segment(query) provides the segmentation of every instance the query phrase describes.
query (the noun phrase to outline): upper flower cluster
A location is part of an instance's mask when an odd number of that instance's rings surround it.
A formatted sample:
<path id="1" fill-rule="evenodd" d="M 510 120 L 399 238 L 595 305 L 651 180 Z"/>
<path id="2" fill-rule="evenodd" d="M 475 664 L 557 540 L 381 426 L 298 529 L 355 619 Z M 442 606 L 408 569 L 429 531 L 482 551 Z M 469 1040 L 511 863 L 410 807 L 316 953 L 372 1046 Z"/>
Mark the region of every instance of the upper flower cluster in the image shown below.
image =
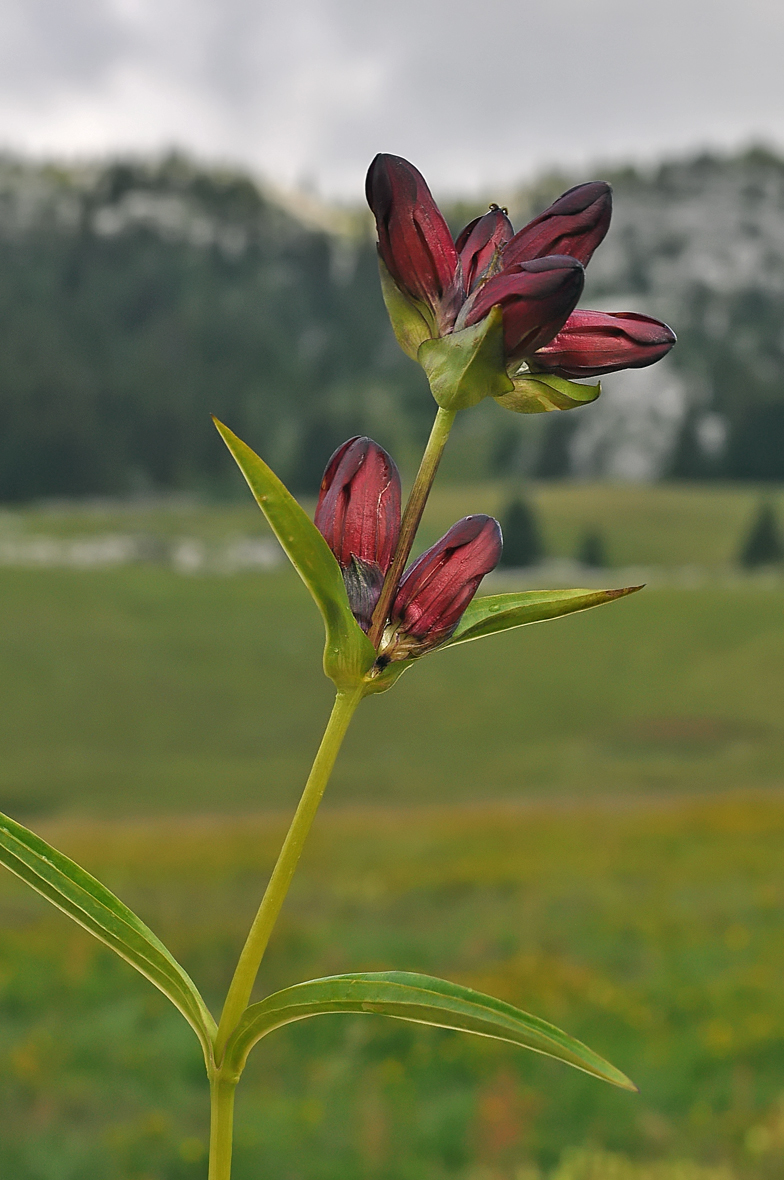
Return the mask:
<path id="1" fill-rule="evenodd" d="M 497 306 L 502 313 L 504 362 L 511 376 L 521 371 L 569 378 L 591 376 L 654 363 L 667 353 L 676 340 L 669 326 L 643 315 L 574 310 L 584 288 L 584 268 L 608 231 L 611 214 L 611 187 L 600 181 L 573 187 L 516 234 L 504 209 L 493 205 L 487 214 L 474 220 L 454 239 L 423 177 L 413 165 L 399 157 L 381 153 L 371 163 L 366 184 L 367 199 L 376 219 L 380 257 L 398 292 L 424 326 L 416 340 L 444 338 L 481 323 Z"/>

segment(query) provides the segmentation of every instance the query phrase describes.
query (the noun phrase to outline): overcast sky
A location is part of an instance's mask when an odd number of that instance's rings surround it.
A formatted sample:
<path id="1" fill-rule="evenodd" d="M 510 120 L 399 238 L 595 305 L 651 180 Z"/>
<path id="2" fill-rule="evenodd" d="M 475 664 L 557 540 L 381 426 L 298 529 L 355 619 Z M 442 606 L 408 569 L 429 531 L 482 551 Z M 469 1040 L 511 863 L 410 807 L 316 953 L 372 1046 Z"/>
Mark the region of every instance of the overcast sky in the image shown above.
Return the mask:
<path id="1" fill-rule="evenodd" d="M 78 155 L 179 146 L 208 159 L 244 164 L 281 185 L 311 183 L 323 194 L 359 199 L 366 165 L 378 150 L 396 152 L 414 160 L 439 192 L 475 191 L 529 176 L 547 165 L 571 166 L 594 160 L 645 159 L 702 146 L 733 147 L 753 139 L 784 147 L 784 4 L 779 0 L 336 0 L 2 0 L 0 7 L 0 146 L 35 154 Z"/>

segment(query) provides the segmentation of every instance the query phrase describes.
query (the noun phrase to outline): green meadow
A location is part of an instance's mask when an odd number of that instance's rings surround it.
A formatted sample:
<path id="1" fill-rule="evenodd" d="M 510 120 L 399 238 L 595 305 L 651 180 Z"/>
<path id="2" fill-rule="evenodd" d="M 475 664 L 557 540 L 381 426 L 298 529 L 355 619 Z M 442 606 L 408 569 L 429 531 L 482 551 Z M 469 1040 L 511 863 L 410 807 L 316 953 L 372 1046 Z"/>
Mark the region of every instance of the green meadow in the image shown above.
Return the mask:
<path id="1" fill-rule="evenodd" d="M 259 982 L 262 992 L 314 975 L 398 967 L 438 974 L 492 992 L 561 1025 L 609 1057 L 639 1083 L 639 1096 L 614 1091 L 573 1070 L 492 1042 L 370 1017 L 317 1019 L 275 1034 L 255 1050 L 239 1111 L 237 1180 L 266 1176 L 320 1180 L 773 1180 L 784 1168 L 784 580 L 774 571 L 742 577 L 732 563 L 762 494 L 757 488 L 544 485 L 532 490 L 551 557 L 569 558 L 587 528 L 601 528 L 613 567 L 604 571 L 607 586 L 621 585 L 628 566 L 650 571 L 650 587 L 610 606 L 426 657 L 387 694 L 362 703 Z M 151 559 L 113 568 L 0 568 L 0 808 L 27 823 L 105 880 L 167 941 L 214 1004 L 222 994 L 330 707 L 331 691 L 320 671 L 321 624 L 305 590 L 290 570 L 180 573 L 163 556 L 177 537 L 215 546 L 228 537 L 266 536 L 254 505 L 181 505 L 41 507 L 1 513 L 0 538 L 132 535 L 148 537 Z M 17 1180 L 189 1180 L 204 1175 L 206 1097 L 197 1045 L 188 1028 L 147 983 L 4 873 L 0 878 L 0 1175 Z M 445 485 L 424 522 L 426 542 L 467 511 L 499 511 L 509 487 Z M 499 577 L 496 589 L 524 587 L 524 570 Z"/>
<path id="2" fill-rule="evenodd" d="M 775 1180 L 784 1168 L 784 1013 L 781 996 L 784 936 L 784 792 L 770 791 L 687 797 L 410 807 L 332 808 L 319 821 L 262 971 L 260 994 L 315 975 L 398 967 L 438 974 L 490 992 L 551 1020 L 598 1048 L 635 1079 L 640 1095 L 617 1091 L 567 1067 L 500 1043 L 375 1017 L 321 1017 L 274 1033 L 254 1050 L 238 1101 L 237 1180 L 263 1177 L 506 1180 Z M 148 983 L 7 875 L 0 884 L 0 1082 L 2 1118 L 0 1174 L 19 1180 L 190 1180 L 205 1175 L 207 1101 L 199 1048 L 189 1028 Z M 163 936 L 212 1002 L 220 996 L 285 827 L 282 813 L 239 816 L 49 821 L 39 826 L 46 837 L 100 875 Z"/>

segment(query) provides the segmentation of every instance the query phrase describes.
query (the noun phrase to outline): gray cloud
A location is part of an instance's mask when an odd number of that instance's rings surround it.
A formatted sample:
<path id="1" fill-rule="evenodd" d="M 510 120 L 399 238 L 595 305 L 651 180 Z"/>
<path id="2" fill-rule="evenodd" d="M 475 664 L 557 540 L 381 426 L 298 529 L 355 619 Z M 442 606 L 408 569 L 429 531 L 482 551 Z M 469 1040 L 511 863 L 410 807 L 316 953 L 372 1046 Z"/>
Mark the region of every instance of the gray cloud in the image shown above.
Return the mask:
<path id="1" fill-rule="evenodd" d="M 275 0 L 7 0 L 0 13 L 0 143 L 35 152 L 74 153 L 181 146 L 208 156 L 243 162 L 286 184 L 309 176 L 327 192 L 358 196 L 367 162 L 377 150 L 392 150 L 413 158 L 439 189 L 464 190 L 509 183 L 547 164 L 580 164 L 595 158 L 643 157 L 703 144 L 732 145 L 754 136 L 784 143 L 784 7 L 771 0 L 748 0 L 741 11 L 735 0 L 659 0 L 656 5 L 629 4 L 629 0 L 486 0 L 481 9 L 465 0 Z"/>
<path id="2" fill-rule="evenodd" d="M 67 6 L 48 0 L 6 0 L 0 13 L 0 91 L 7 102 L 32 103 L 40 108 L 67 87 L 92 88 L 100 84 L 115 60 L 130 49 L 129 31 L 104 0 L 71 0 Z"/>

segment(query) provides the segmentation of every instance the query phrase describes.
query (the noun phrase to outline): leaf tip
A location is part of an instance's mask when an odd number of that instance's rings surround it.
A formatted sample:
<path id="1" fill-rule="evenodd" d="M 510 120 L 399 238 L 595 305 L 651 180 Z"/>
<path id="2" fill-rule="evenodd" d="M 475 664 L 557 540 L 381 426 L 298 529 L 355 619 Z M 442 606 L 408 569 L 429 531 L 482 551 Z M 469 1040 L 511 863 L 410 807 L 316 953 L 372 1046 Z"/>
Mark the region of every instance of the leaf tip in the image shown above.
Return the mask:
<path id="1" fill-rule="evenodd" d="M 608 600 L 612 600 L 632 594 L 639 591 L 644 588 L 646 584 L 637 585 L 612 589 L 604 591 Z"/>
<path id="2" fill-rule="evenodd" d="M 638 1086 L 626 1075 L 620 1070 L 605 1059 L 602 1063 L 604 1067 L 601 1072 L 596 1071 L 594 1075 L 614 1086 L 627 1092 L 638 1094 L 640 1090 Z"/>

